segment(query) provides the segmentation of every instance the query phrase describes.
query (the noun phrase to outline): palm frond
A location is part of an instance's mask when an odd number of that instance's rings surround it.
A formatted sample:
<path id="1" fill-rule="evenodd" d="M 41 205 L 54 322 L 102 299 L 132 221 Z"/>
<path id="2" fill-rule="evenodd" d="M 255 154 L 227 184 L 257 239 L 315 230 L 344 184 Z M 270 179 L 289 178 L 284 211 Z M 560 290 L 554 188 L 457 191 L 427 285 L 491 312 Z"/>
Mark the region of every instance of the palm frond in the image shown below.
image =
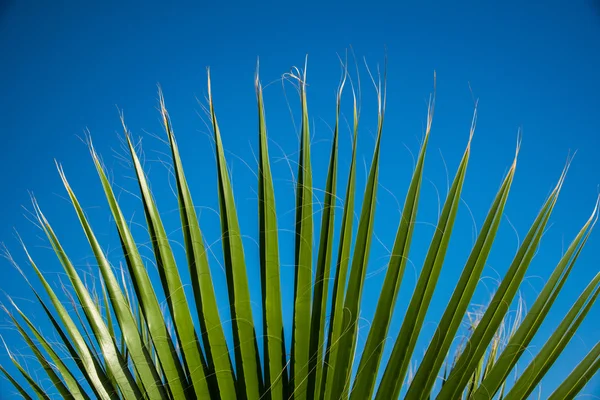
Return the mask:
<path id="1" fill-rule="evenodd" d="M 22 270 L 9 252 L 4 255 L 23 275 L 50 324 L 42 330 L 12 299 L 4 310 L 54 388 L 52 393 L 66 399 L 269 399 L 399 399 L 522 399 L 531 395 L 557 360 L 600 295 L 600 273 L 596 274 L 526 368 L 522 357 L 554 305 L 598 221 L 598 203 L 563 255 L 527 313 L 520 298 L 514 319 L 509 313 L 541 242 L 567 176 L 569 161 L 536 217 L 488 304 L 472 314 L 469 309 L 496 238 L 515 175 L 520 145 L 497 192 L 449 300 L 422 358 L 414 358 L 449 249 L 458 238 L 453 232 L 470 159 L 477 115 L 475 110 L 465 150 L 445 200 L 399 331 L 389 332 L 411 250 L 433 122 L 435 95 L 430 98 L 425 134 L 406 195 L 380 294 L 364 292 L 377 207 L 378 178 L 381 167 L 386 107 L 385 77 L 374 82 L 378 99 L 376 140 L 364 190 L 357 193 L 357 155 L 359 131 L 359 104 L 353 88 L 352 152 L 343 197 L 343 211 L 336 216 L 337 206 L 343 95 L 349 75 L 346 68 L 336 95 L 332 143 L 327 167 L 321 171 L 312 167 L 306 66 L 287 75 L 298 86 L 301 119 L 295 199 L 293 316 L 291 327 L 284 326 L 281 274 L 280 218 L 277 212 L 264 98 L 258 72 L 255 78 L 258 118 L 258 241 L 262 314 L 259 322 L 253 314 L 249 274 L 231 177 L 216 111 L 209 72 L 208 76 L 208 108 L 215 148 L 220 225 L 228 301 L 232 330 L 224 329 L 206 245 L 163 94 L 159 89 L 159 108 L 172 160 L 185 258 L 176 260 L 139 151 L 121 115 L 127 145 L 159 279 L 155 283 L 141 254 L 142 243 L 135 240 L 101 159 L 90 141 L 89 149 L 119 237 L 125 267 L 114 268 L 61 165 L 58 171 L 95 260 L 101 286 L 87 285 L 35 199 L 33 213 L 69 280 L 64 302 L 23 244 L 31 272 Z M 600 368 L 600 346 L 598 342 L 549 397 L 553 399 L 573 398 Z M 8 347 L 7 351 L 17 375 L 0 365 L 1 371 L 22 398 L 48 399 L 52 396 Z M 364 346 L 358 346 L 361 306 L 365 295 L 378 301 Z M 326 177 L 319 233 L 314 233 L 313 173 Z M 462 325 L 468 318 L 470 326 L 463 342 L 455 346 Z M 356 228 L 353 219 L 357 196 L 362 199 Z M 393 337 L 389 360 L 383 361 L 388 336 Z M 186 293 L 184 280 L 188 272 L 193 294 Z M 255 323 L 262 327 L 262 337 L 258 337 Z M 291 347 L 286 349 L 286 337 L 291 338 Z M 66 363 L 63 353 L 73 360 Z M 167 301 L 164 310 L 159 299 Z"/>

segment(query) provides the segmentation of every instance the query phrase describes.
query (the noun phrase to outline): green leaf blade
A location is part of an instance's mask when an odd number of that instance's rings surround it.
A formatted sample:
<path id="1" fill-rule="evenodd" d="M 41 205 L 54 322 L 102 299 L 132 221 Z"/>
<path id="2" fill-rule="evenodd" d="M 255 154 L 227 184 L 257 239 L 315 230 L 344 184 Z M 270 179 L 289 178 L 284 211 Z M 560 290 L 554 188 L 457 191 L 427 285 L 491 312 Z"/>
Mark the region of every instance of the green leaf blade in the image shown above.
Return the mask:
<path id="1" fill-rule="evenodd" d="M 103 167 L 94 149 L 90 146 L 92 157 L 114 220 L 118 231 L 125 258 L 143 317 L 147 327 L 169 389 L 173 398 L 177 400 L 186 398 L 186 391 L 188 387 L 187 378 L 178 357 L 155 292 L 128 224 L 121 210 Z"/>
<path id="2" fill-rule="evenodd" d="M 534 303 L 516 331 L 511 337 L 508 343 L 496 362 L 489 372 L 474 396 L 474 400 L 483 400 L 491 394 L 495 394 L 499 389 L 536 333 L 541 325 L 561 290 L 587 241 L 597 217 L 597 205 L 591 216 L 574 239 L 561 259 Z"/>
<path id="3" fill-rule="evenodd" d="M 169 140 L 177 184 L 179 207 L 186 251 L 194 292 L 207 361 L 209 377 L 215 376 L 219 394 L 223 398 L 234 398 L 236 394 L 235 379 L 216 299 L 206 251 L 195 208 L 183 169 L 182 162 L 161 91 L 160 98 L 161 113 L 165 130 Z M 213 389 L 213 396 L 217 395 Z"/>
<path id="4" fill-rule="evenodd" d="M 106 364 L 107 370 L 114 379 L 122 395 L 126 399 L 134 399 L 139 398 L 142 394 L 125 362 L 98 309 L 88 290 L 82 281 L 49 223 L 36 203 L 36 211 L 40 225 L 43 229 L 66 273 L 73 287 L 88 322 L 94 334 L 94 339 L 97 343 L 102 353 L 102 356 Z"/>
<path id="5" fill-rule="evenodd" d="M 217 161 L 219 202 L 225 266 L 228 288 L 233 329 L 234 345 L 238 385 L 237 392 L 238 398 L 259 399 L 262 389 L 261 372 L 258 360 L 257 340 L 254 326 L 242 239 L 239 226 L 231 182 L 229 176 L 220 132 L 215 113 L 211 89 L 210 72 L 208 78 L 208 88 L 209 106 L 215 141 L 215 146 Z"/>
<path id="6" fill-rule="evenodd" d="M 405 376 L 411 361 L 411 357 L 423 324 L 443 263 L 448 246 L 460 200 L 468 164 L 474 127 L 474 122 L 468 144 L 451 186 L 427 254 L 425 261 L 399 333 L 394 346 L 375 399 L 397 398 L 404 383 Z"/>
<path id="7" fill-rule="evenodd" d="M 555 188 L 547 199 L 522 243 L 496 293 L 482 318 L 465 347 L 465 351 L 460 356 L 454 366 L 445 384 L 438 395 L 439 399 L 452 398 L 463 390 L 469 378 L 475 370 L 480 360 L 501 323 L 515 295 L 529 265 L 539 245 L 542 236 L 556 202 L 566 174 L 566 167 Z"/>
<path id="8" fill-rule="evenodd" d="M 63 382 L 59 375 L 54 370 L 49 361 L 45 357 L 29 335 L 15 317 L 11 314 L 3 307 L 6 312 L 10 317 L 12 322 L 25 341 L 27 345 L 32 351 L 34 355 L 50 379 L 53 385 L 64 399 L 75 399 Z M 12 298 L 8 300 L 12 302 Z"/>
<path id="9" fill-rule="evenodd" d="M 159 273 L 171 315 L 173 320 L 175 332 L 182 351 L 184 368 L 189 375 L 195 395 L 200 398 L 205 398 L 210 395 L 205 370 L 205 364 L 204 357 L 201 351 L 183 286 L 167 235 L 140 161 L 133 144 L 128 130 L 124 127 L 128 145 L 139 185 L 145 212 L 147 224 Z"/>
<path id="10" fill-rule="evenodd" d="M 340 235 L 337 260 L 335 266 L 335 276 L 333 282 L 331 312 L 329 323 L 329 329 L 322 376 L 322 383 L 319 395 L 319 399 L 331 399 L 334 388 L 334 378 L 338 357 L 340 338 L 343 333 L 344 301 L 347 274 L 350 260 L 350 255 L 352 244 L 352 236 L 355 194 L 356 178 L 356 165 L 358 130 L 359 117 L 356 99 L 354 94 L 354 113 L 352 153 L 347 183 Z"/>
<path id="11" fill-rule="evenodd" d="M 307 398 L 309 365 L 312 281 L 313 214 L 312 183 L 312 176 L 310 156 L 310 139 L 309 122 L 306 94 L 306 73 L 302 78 L 298 77 L 302 115 L 302 121 L 300 137 L 300 145 L 296 191 L 295 250 L 294 308 L 292 335 L 291 361 L 290 376 L 292 384 L 292 394 L 295 399 L 302 400 Z"/>
<path id="12" fill-rule="evenodd" d="M 259 156 L 259 186 L 258 191 L 260 252 L 261 262 L 261 279 L 263 310 L 264 357 L 265 391 L 266 397 L 275 400 L 282 400 L 287 392 L 288 377 L 287 373 L 281 295 L 277 218 L 274 191 L 268 149 L 268 142 L 262 88 L 257 73 L 255 82 L 258 106 Z"/>
<path id="13" fill-rule="evenodd" d="M 77 379 L 65 364 L 62 359 L 51 346 L 46 339 L 33 324 L 29 318 L 17 307 L 15 303 L 11 301 L 13 306 L 31 331 L 36 339 L 49 356 L 64 380 L 69 392 L 77 399 L 83 399 L 87 400 L 90 398 L 81 386 Z M 84 374 L 85 379 L 89 377 Z"/>
<path id="14" fill-rule="evenodd" d="M 446 309 L 406 394 L 406 399 L 422 399 L 427 398 L 433 387 L 436 379 L 465 314 L 478 283 L 496 235 L 514 176 L 517 161 L 516 157 L 497 193 L 473 248 Z"/>
<path id="15" fill-rule="evenodd" d="M 580 295 L 563 320 L 543 346 L 540 351 L 520 376 L 506 396 L 504 400 L 515 400 L 528 397 L 548 370 L 554 363 L 574 335 L 579 326 L 600 294 L 600 273 L 597 273 Z"/>
<path id="16" fill-rule="evenodd" d="M 345 74 L 338 92 L 336 102 L 336 120 L 326 183 L 318 251 L 311 317 L 311 328 L 309 348 L 309 370 L 307 391 L 309 398 L 314 398 L 321 390 L 322 381 L 323 357 L 328 290 L 333 246 L 334 225 L 338 155 L 339 126 L 341 99 L 346 77 Z"/>
<path id="17" fill-rule="evenodd" d="M 565 381 L 553 392 L 549 398 L 549 400 L 561 400 L 575 398 L 576 396 L 596 373 L 600 368 L 600 340 L 569 375 Z"/>
<path id="18" fill-rule="evenodd" d="M 406 198 L 392 253 L 375 313 L 361 358 L 351 395 L 351 399 L 372 398 L 382 354 L 402 278 L 407 261 L 418 208 L 420 190 L 426 151 L 431 127 L 433 112 L 433 103 L 431 103 L 429 109 L 427 120 L 427 127 L 424 140 L 422 145 Z"/>
<path id="19" fill-rule="evenodd" d="M 137 322 L 130 307 L 129 302 L 125 296 L 113 271 L 94 233 L 76 196 L 66 178 L 62 167 L 59 171 L 64 184 L 95 257 L 101 272 L 103 281 L 115 313 L 128 353 L 131 358 L 145 390 L 150 398 L 166 398 L 167 394 L 164 389 L 162 383 L 149 352 L 144 344 L 137 326 Z M 109 309 L 107 304 L 107 320 L 109 324 L 109 335 L 114 336 L 114 330 L 110 324 L 112 320 L 109 313 Z"/>
<path id="20" fill-rule="evenodd" d="M 376 203 L 376 198 L 379 169 L 379 163 L 384 116 L 384 94 L 379 87 L 378 93 L 379 103 L 377 137 L 371 165 L 365 189 L 351 266 L 349 279 L 344 300 L 343 327 L 343 332 L 340 336 L 337 353 L 337 357 L 332 383 L 331 398 L 347 398 L 350 390 L 351 363 L 356 349 L 357 326 L 363 286 L 367 268 L 374 222 Z"/>
<path id="21" fill-rule="evenodd" d="M 0 370 L 14 387 L 15 387 L 21 396 L 26 400 L 32 400 L 32 398 L 20 384 L 11 376 L 5 368 L 0 365 Z"/>

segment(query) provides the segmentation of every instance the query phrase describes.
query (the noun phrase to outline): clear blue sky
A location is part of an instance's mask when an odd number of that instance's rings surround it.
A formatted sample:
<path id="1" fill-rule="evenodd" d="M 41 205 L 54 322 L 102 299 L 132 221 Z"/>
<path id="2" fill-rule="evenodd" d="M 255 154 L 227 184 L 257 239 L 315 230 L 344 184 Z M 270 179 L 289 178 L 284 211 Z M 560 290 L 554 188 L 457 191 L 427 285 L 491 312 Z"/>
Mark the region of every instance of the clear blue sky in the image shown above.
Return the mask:
<path id="1" fill-rule="evenodd" d="M 0 2 L 0 108 L 2 116 L 0 150 L 0 238 L 26 267 L 12 230 L 16 227 L 26 240 L 43 270 L 52 273 L 60 269 L 35 227 L 24 218 L 22 205 L 29 206 L 29 190 L 33 191 L 73 259 L 85 270 L 93 270 L 93 262 L 52 161 L 59 159 L 113 260 L 119 262 L 118 242 L 86 148 L 79 139 L 87 128 L 123 190 L 124 207 L 134 222 L 143 223 L 143 216 L 136 199 L 125 191 L 136 191 L 131 171 L 119 164 L 119 123 L 116 105 L 123 110 L 132 132 L 143 137 L 148 166 L 159 203 L 174 241 L 180 241 L 175 199 L 168 186 L 163 143 L 145 132 L 162 135 L 158 116 L 156 83 L 163 87 L 197 205 L 205 207 L 200 218 L 208 243 L 219 239 L 218 218 L 209 209 L 217 207 L 212 149 L 196 98 L 205 99 L 205 67 L 212 67 L 215 98 L 235 187 L 253 287 L 253 299 L 259 304 L 256 239 L 256 181 L 250 169 L 257 149 L 255 100 L 252 82 L 256 61 L 260 56 L 262 82 L 271 84 L 265 91 L 270 136 L 280 147 L 272 146 L 281 229 L 293 228 L 291 175 L 282 156 L 296 157 L 296 137 L 279 78 L 294 65 L 300 66 L 308 53 L 309 108 L 314 122 L 313 157 L 316 188 L 325 187 L 324 167 L 329 149 L 334 108 L 334 94 L 340 74 L 338 57 L 351 45 L 359 58 L 363 87 L 363 123 L 360 135 L 360 163 L 369 163 L 374 140 L 375 99 L 361 60 L 364 56 L 371 67 L 382 62 L 385 46 L 388 54 L 388 109 L 384 131 L 380 183 L 402 202 L 412 170 L 411 152 L 416 154 L 422 134 L 434 69 L 437 73 L 437 104 L 419 218 L 411 259 L 418 271 L 437 216 L 437 195 L 446 196 L 446 176 L 442 155 L 452 176 L 467 142 L 474 96 L 480 99 L 479 120 L 463 197 L 479 227 L 513 155 L 518 128 L 523 128 L 523 142 L 517 175 L 504 220 L 483 281 L 491 289 L 507 268 L 518 242 L 510 220 L 521 239 L 559 175 L 569 152 L 578 151 L 550 227 L 522 290 L 530 305 L 570 240 L 591 213 L 600 181 L 600 98 L 600 6 L 590 0 L 534 2 L 395 2 L 216 2 L 201 4 L 144 1 L 85 6 L 83 2 L 41 2 L 4 0 Z M 380 188 L 375 230 L 380 241 L 374 241 L 363 305 L 365 322 L 373 315 L 387 252 L 391 248 L 399 214 L 395 198 Z M 457 228 L 416 356 L 421 354 L 466 259 L 472 240 L 472 219 L 465 205 L 459 211 Z M 594 233 L 561 296 L 532 345 L 532 352 L 551 332 L 583 288 L 600 267 L 600 234 Z M 542 386 L 546 396 L 600 337 L 597 305 Z M 2 261 L 0 288 L 45 322 L 14 268 Z M 291 316 L 292 235 L 281 231 L 286 322 Z M 396 333 L 416 279 L 412 268 L 407 269 L 392 330 Z M 343 131 L 341 173 L 345 175 L 349 161 L 349 132 Z M 24 348 L 2 318 L 2 334 L 15 351 Z M 213 262 L 220 298 L 225 301 L 224 274 Z M 600 378 L 596 378 L 584 389 L 587 394 L 600 394 Z M 0 398 L 14 393 L 5 380 L 0 381 Z M 297 121 L 297 100 L 288 84 L 287 93 Z M 349 98 L 345 98 L 345 114 L 350 117 Z M 0 353 L 0 363 L 7 365 L 6 353 Z M 359 187 L 364 183 L 364 171 L 360 169 Z M 483 302 L 487 295 L 483 290 L 477 296 Z M 140 241 L 146 240 L 139 228 Z"/>

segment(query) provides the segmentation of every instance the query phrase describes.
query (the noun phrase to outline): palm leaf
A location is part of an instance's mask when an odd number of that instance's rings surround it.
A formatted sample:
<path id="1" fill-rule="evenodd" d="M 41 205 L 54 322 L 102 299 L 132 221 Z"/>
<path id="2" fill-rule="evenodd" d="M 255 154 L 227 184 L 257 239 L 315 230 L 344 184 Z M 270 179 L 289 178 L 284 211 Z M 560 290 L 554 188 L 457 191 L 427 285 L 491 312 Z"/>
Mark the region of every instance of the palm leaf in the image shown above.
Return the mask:
<path id="1" fill-rule="evenodd" d="M 461 275 L 451 298 L 431 341 L 423 359 L 408 389 L 407 398 L 411 399 L 423 397 L 433 388 L 438 373 L 445 359 L 452 342 L 467 310 L 488 256 L 501 220 L 502 213 L 506 203 L 516 168 L 516 157 L 496 196 L 485 220 L 483 226 Z"/>
<path id="2" fill-rule="evenodd" d="M 457 212 L 469 158 L 472 138 L 475 126 L 475 119 L 474 117 L 469 141 L 444 205 L 421 272 L 402 325 L 383 376 L 376 399 L 394 398 L 398 397 L 404 378 L 409 366 L 411 357 L 439 276 Z"/>
<path id="3" fill-rule="evenodd" d="M 24 277 L 58 340 L 34 326 L 31 318 L 10 300 L 16 312 L 8 316 L 59 396 L 68 399 L 146 399 L 155 400 L 218 399 L 395 399 L 402 395 L 407 399 L 521 399 L 530 396 L 559 358 L 600 295 L 600 273 L 596 274 L 526 368 L 521 370 L 520 359 L 550 313 L 593 231 L 598 215 L 598 204 L 562 256 L 527 314 L 519 296 L 514 320 L 508 315 L 546 229 L 564 183 L 570 160 L 530 227 L 489 304 L 470 313 L 469 308 L 496 237 L 516 171 L 517 155 L 502 181 L 443 314 L 422 358 L 414 360 L 434 293 L 443 274 L 446 253 L 460 237 L 452 238 L 470 157 L 477 113 L 473 117 L 468 143 L 442 209 L 399 332 L 390 332 L 417 220 L 435 101 L 430 101 L 424 138 L 410 181 L 383 284 L 364 347 L 358 347 L 361 306 L 365 295 L 375 298 L 375 293 L 364 293 L 377 206 L 377 191 L 383 146 L 383 126 L 386 104 L 385 80 L 374 83 L 378 100 L 376 140 L 364 190 L 356 193 L 360 94 L 353 92 L 352 154 L 343 198 L 337 198 L 343 104 L 342 94 L 347 80 L 352 81 L 345 66 L 335 102 L 335 121 L 328 165 L 313 171 L 306 66 L 302 72 L 298 68 L 284 77 L 298 84 L 301 120 L 295 202 L 293 311 L 291 329 L 284 325 L 280 257 L 285 246 L 280 243 L 281 218 L 277 211 L 263 89 L 256 72 L 255 82 L 258 130 L 258 246 L 261 293 L 261 322 L 254 320 L 247 264 L 232 184 L 208 73 L 208 112 L 214 137 L 221 238 L 229 302 L 219 305 L 203 235 L 164 97 L 159 88 L 159 110 L 169 146 L 186 258 L 181 260 L 188 270 L 194 298 L 186 296 L 184 266 L 177 263 L 137 147 L 121 118 L 144 213 L 160 282 L 151 280 L 138 244 L 122 211 L 105 168 L 90 141 L 89 148 L 118 233 L 126 268 L 116 272 L 60 164 L 58 171 L 95 259 L 100 287 L 83 280 L 47 219 L 34 199 L 34 214 L 69 280 L 62 300 L 23 244 L 27 260 L 45 292 L 43 298 L 7 250 L 4 255 Z M 600 369 L 600 343 L 596 344 L 551 395 L 552 400 L 573 398 Z M 23 398 L 49 399 L 51 395 L 7 347 L 15 375 L 0 365 L 0 370 Z M 314 241 L 314 202 L 320 189 L 313 186 L 313 174 L 322 174 L 325 179 L 318 245 Z M 225 329 L 218 309 L 228 305 L 232 321 L 231 331 Z M 464 339 L 451 351 L 466 317 L 470 325 Z M 388 336 L 395 337 L 389 360 L 382 362 Z M 362 198 L 354 231 L 355 196 Z M 343 205 L 341 216 L 334 215 L 338 199 Z M 254 323 L 262 323 L 262 337 L 258 338 Z M 167 309 L 163 311 L 159 299 L 165 298 Z M 291 340 L 291 349 L 286 349 L 286 334 Z"/>
<path id="4" fill-rule="evenodd" d="M 569 311 L 563 320 L 529 365 L 523 372 L 505 397 L 508 400 L 513 400 L 527 397 L 533 391 L 544 375 L 556 360 L 568 343 L 600 294 L 600 273 L 598 273 L 590 282 Z"/>
<path id="5" fill-rule="evenodd" d="M 292 388 L 291 392 L 294 397 L 301 400 L 307 398 L 311 312 L 313 221 L 312 176 L 310 154 L 310 136 L 308 110 L 306 95 L 306 68 L 302 74 L 298 71 L 296 78 L 299 86 L 301 109 L 301 121 L 300 143 L 296 191 L 295 250 L 294 310 L 294 315 L 292 331 L 292 341 L 290 369 Z"/>
<path id="6" fill-rule="evenodd" d="M 338 155 L 339 127 L 341 99 L 345 83 L 346 76 L 345 74 L 337 94 L 336 115 L 336 121 L 330 158 L 324 197 L 316 272 L 313 293 L 313 299 L 311 321 L 309 370 L 308 385 L 308 393 L 310 398 L 314 398 L 315 394 L 320 392 L 322 381 L 322 369 L 325 327 L 330 270 L 333 247 L 334 224 Z"/>
<path id="7" fill-rule="evenodd" d="M 577 366 L 567 378 L 552 394 L 549 398 L 549 400 L 558 400 L 574 398 L 598 370 L 600 366 L 600 341 L 594 347 Z"/>
<path id="8" fill-rule="evenodd" d="M 235 397 L 235 380 L 227 346 L 219 314 L 206 252 L 194 206 L 185 176 L 171 124 L 165 105 L 163 96 L 160 91 L 160 101 L 163 123 L 169 139 L 177 184 L 180 215 L 186 250 L 198 313 L 202 337 L 205 344 L 205 349 L 209 374 L 216 376 L 219 391 L 222 397 Z"/>
<path id="9" fill-rule="evenodd" d="M 137 298 L 144 318 L 140 318 L 142 324 L 146 324 L 158 359 L 172 395 L 175 399 L 184 398 L 188 387 L 187 378 L 177 355 L 154 289 L 140 255 L 138 248 L 127 223 L 119 206 L 109 181 L 97 154 L 90 144 L 91 154 L 107 199 L 110 207 L 112 216 L 116 224 L 128 269 Z"/>
<path id="10" fill-rule="evenodd" d="M 333 383 L 333 375 L 336 370 L 340 340 L 343 331 L 344 305 L 345 286 L 349 264 L 352 239 L 352 232 L 356 178 L 356 157 L 358 133 L 358 125 L 359 117 L 356 99 L 354 94 L 353 113 L 354 120 L 353 127 L 353 134 L 352 155 L 346 192 L 340 235 L 337 260 L 335 266 L 335 277 L 333 281 L 332 300 L 327 345 L 324 359 L 321 389 L 319 394 L 321 399 L 328 399 L 332 397 Z"/>
<path id="11" fill-rule="evenodd" d="M 9 316 L 13 324 L 21 335 L 46 373 L 50 379 L 53 385 L 64 399 L 75 399 L 67 388 L 58 374 L 54 370 L 53 366 L 46 358 L 41 351 L 15 317 L 5 308 L 4 309 Z"/>
<path id="12" fill-rule="evenodd" d="M 142 384 L 149 397 L 154 398 L 167 396 L 165 392 L 147 347 L 144 344 L 137 327 L 137 322 L 130 306 L 109 263 L 100 246 L 85 215 L 81 206 L 67 180 L 64 171 L 60 167 L 59 172 L 87 238 L 91 246 L 102 275 L 103 287 L 106 287 L 122 334 L 126 345 L 127 351 L 132 360 L 136 372 L 139 376 Z M 109 335 L 115 337 L 108 303 L 106 309 Z"/>
<path id="13" fill-rule="evenodd" d="M 417 213 L 424 164 L 427 146 L 431 129 L 433 114 L 433 102 L 431 102 L 428 115 L 425 136 L 419 155 L 416 166 L 408 191 L 390 260 L 376 310 L 362 355 L 352 393 L 352 398 L 367 398 L 372 397 L 385 341 L 391 320 L 394 307 L 407 261 Z"/>
<path id="14" fill-rule="evenodd" d="M 35 202 L 34 203 L 39 222 L 48 238 L 73 287 L 86 318 L 92 330 L 98 345 L 103 355 L 107 370 L 114 379 L 119 390 L 125 399 L 141 398 L 142 392 L 136 383 L 131 372 L 127 367 L 125 361 L 107 327 L 87 288 L 86 288 L 49 223 Z"/>
<path id="15" fill-rule="evenodd" d="M 261 373 L 258 362 L 258 355 L 257 342 L 252 313 L 243 247 L 233 194 L 233 190 L 227 169 L 223 146 L 215 112 L 211 88 L 210 73 L 208 73 L 208 97 L 210 113 L 214 133 L 218 171 L 218 187 L 225 268 L 227 279 L 233 331 L 238 388 L 237 393 L 238 397 L 253 399 L 258 398 L 261 391 Z"/>
<path id="16" fill-rule="evenodd" d="M 494 366 L 490 369 L 480 387 L 474 395 L 474 399 L 484 399 L 496 393 L 534 336 L 561 290 L 589 236 L 597 218 L 597 206 L 591 217 L 582 228 L 565 253 L 523 321 L 510 339 L 504 350 L 500 355 Z"/>
<path id="17" fill-rule="evenodd" d="M 261 274 L 262 304 L 264 312 L 263 324 L 264 340 L 264 367 L 266 394 L 273 400 L 281 400 L 287 392 L 288 378 L 281 304 L 280 274 L 277 221 L 273 183 L 269 159 L 263 93 L 257 72 L 255 83 L 258 107 L 259 155 L 259 184 L 258 191 L 260 252 L 261 262 Z"/>
<path id="18" fill-rule="evenodd" d="M 334 371 L 331 394 L 329 398 L 347 397 L 349 391 L 352 360 L 355 352 L 360 304 L 371 244 L 375 212 L 377 184 L 379 169 L 379 160 L 385 108 L 385 94 L 379 84 L 378 91 L 378 115 L 377 136 L 373 158 L 366 185 L 362 206 L 348 284 L 344 301 L 343 332 L 339 339 L 336 366 Z"/>
<path id="19" fill-rule="evenodd" d="M 465 350 L 457 360 L 438 396 L 442 398 L 453 397 L 461 392 L 480 361 L 495 333 L 501 324 L 506 313 L 515 295 L 529 265 L 536 251 L 551 213 L 555 205 L 566 174 L 566 167 L 555 188 L 546 201 L 520 247 L 511 265 L 480 322 L 466 345 Z"/>

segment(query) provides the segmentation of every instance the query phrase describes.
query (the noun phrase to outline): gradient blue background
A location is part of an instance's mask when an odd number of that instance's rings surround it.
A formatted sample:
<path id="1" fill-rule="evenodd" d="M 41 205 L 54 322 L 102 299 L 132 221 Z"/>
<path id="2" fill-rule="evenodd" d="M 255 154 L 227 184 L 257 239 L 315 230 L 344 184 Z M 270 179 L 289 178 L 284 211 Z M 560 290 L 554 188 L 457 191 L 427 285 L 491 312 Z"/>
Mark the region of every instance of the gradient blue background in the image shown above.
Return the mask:
<path id="1" fill-rule="evenodd" d="M 120 160 L 120 128 L 116 106 L 123 109 L 130 129 L 143 140 L 146 164 L 179 260 L 182 253 L 176 199 L 168 185 L 173 183 L 165 166 L 167 146 L 152 135 L 164 138 L 157 111 L 157 82 L 163 87 L 207 242 L 214 245 L 213 271 L 224 320 L 228 319 L 224 272 L 219 266 L 220 256 L 215 173 L 212 141 L 197 99 L 203 101 L 206 93 L 205 67 L 211 66 L 217 111 L 230 164 L 246 247 L 257 326 L 260 308 L 258 270 L 255 161 L 257 150 L 255 97 L 252 82 L 258 56 L 265 93 L 282 243 L 282 274 L 286 324 L 291 324 L 293 276 L 293 185 L 286 155 L 295 171 L 296 133 L 279 78 L 293 66 L 301 66 L 308 53 L 309 107 L 313 123 L 314 186 L 323 189 L 333 121 L 335 90 L 341 73 L 337 56 L 352 45 L 357 56 L 362 82 L 359 189 L 363 188 L 376 128 L 376 101 L 362 58 L 373 68 L 382 63 L 386 45 L 388 58 L 388 100 L 382 152 L 379 197 L 371 259 L 363 299 L 361 341 L 366 338 L 404 196 L 423 133 L 428 95 L 432 88 L 433 70 L 437 71 L 437 105 L 428 157 L 417 229 L 391 332 L 397 333 L 437 218 L 439 196 L 443 199 L 447 191 L 446 161 L 451 180 L 467 141 L 474 97 L 480 99 L 479 118 L 463 199 L 451 247 L 414 358 L 421 355 L 464 264 L 474 237 L 472 214 L 478 228 L 513 157 L 519 127 L 523 129 L 523 140 L 516 178 L 497 241 L 475 300 L 485 304 L 515 252 L 519 237 L 523 238 L 542 202 L 555 183 L 569 154 L 578 151 L 547 234 L 522 287 L 522 297 L 531 305 L 566 246 L 592 211 L 599 184 L 600 7 L 588 1 L 431 2 L 284 2 L 223 3 L 108 2 L 103 5 L 76 2 L 1 1 L 0 6 L 0 136 L 0 237 L 21 265 L 30 272 L 12 230 L 16 228 L 28 244 L 39 265 L 55 283 L 66 278 L 39 232 L 23 215 L 30 204 L 28 191 L 33 191 L 75 263 L 89 275 L 98 276 L 91 255 L 55 169 L 53 159 L 60 161 L 115 265 L 121 260 L 117 237 L 85 146 L 80 139 L 88 128 L 96 146 L 115 177 L 126 213 L 134 223 L 145 223 L 136 194 L 133 172 Z M 594 233 L 557 303 L 522 361 L 524 366 L 559 322 L 581 290 L 600 268 L 600 235 Z M 600 337 L 597 305 L 541 386 L 544 399 Z M 48 327 L 22 279 L 8 262 L 0 262 L 1 289 L 16 300 L 43 327 Z M 342 132 L 339 193 L 343 193 L 350 156 L 350 133 L 346 127 Z M 24 346 L 3 316 L 1 334 L 14 352 L 24 351 Z M 298 124 L 298 102 L 289 83 L 284 89 Z M 600 377 L 596 377 L 582 393 L 600 395 Z M 8 398 L 15 392 L 5 379 L 0 380 L 0 397 Z M 344 116 L 352 118 L 349 92 L 344 99 Z M 135 226 L 136 238 L 148 243 L 143 228 Z M 1 351 L 0 362 L 14 372 L 5 351 Z M 44 374 L 25 358 L 34 374 Z"/>

